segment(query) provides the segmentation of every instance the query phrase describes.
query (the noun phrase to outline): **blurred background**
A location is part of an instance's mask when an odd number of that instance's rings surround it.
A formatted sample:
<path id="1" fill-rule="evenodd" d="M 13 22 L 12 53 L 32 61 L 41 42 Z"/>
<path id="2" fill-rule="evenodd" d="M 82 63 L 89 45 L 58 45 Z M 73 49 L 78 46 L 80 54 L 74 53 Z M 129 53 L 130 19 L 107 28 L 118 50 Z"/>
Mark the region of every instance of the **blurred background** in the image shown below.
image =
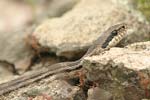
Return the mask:
<path id="1" fill-rule="evenodd" d="M 71 9 L 79 0 L 0 0 L 0 32 L 9 32 L 23 29 L 27 27 L 32 25 L 37 24 L 48 18 L 53 17 L 58 17 L 62 15 L 67 11 Z M 131 0 L 131 1 L 135 8 L 141 11 L 149 21 L 150 19 L 150 0 Z"/>
<path id="2" fill-rule="evenodd" d="M 58 17 L 62 15 L 65 12 L 72 8 L 79 0 L 0 0 L 0 32 L 9 32 L 24 29 L 24 28 L 40 22 L 45 19 L 52 17 Z"/>
<path id="3" fill-rule="evenodd" d="M 146 17 L 150 22 L 150 0 L 132 0 L 134 5 L 135 5 L 135 8 L 141 11 Z"/>

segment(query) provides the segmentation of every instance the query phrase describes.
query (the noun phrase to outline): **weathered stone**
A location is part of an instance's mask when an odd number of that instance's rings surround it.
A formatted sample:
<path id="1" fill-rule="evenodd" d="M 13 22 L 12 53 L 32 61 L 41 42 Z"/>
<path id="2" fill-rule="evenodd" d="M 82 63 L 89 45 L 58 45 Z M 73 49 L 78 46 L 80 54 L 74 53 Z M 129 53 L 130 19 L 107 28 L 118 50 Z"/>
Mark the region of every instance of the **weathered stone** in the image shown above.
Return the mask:
<path id="1" fill-rule="evenodd" d="M 73 100 L 73 99 L 76 95 L 78 91 L 79 93 L 80 89 L 79 87 L 74 87 L 70 85 L 66 82 L 61 80 L 62 81 L 58 81 L 52 82 L 53 83 L 49 85 L 50 87 L 50 94 L 53 98 L 55 100 L 64 100 L 68 99 Z"/>
<path id="2" fill-rule="evenodd" d="M 88 90 L 88 99 L 86 100 L 112 100 L 112 94 L 107 91 L 104 90 L 97 87 L 95 87 Z"/>
<path id="3" fill-rule="evenodd" d="M 150 87 L 149 89 L 150 83 L 150 75 L 149 77 L 150 71 L 150 42 L 148 41 L 149 42 L 144 42 L 132 44 L 123 48 L 112 48 L 108 51 L 105 51 L 95 56 L 85 58 L 85 60 L 83 64 L 83 68 L 85 69 L 87 73 L 86 74 L 87 80 L 91 81 L 95 81 L 99 84 L 100 88 L 104 89 L 109 92 L 112 93 L 112 97 L 115 98 L 119 98 L 116 100 L 140 100 L 145 97 L 148 98 L 150 97 L 149 92 L 150 94 Z"/>
<path id="4" fill-rule="evenodd" d="M 140 50 L 145 50 L 143 49 L 148 50 L 150 50 L 150 41 L 146 41 L 148 42 L 144 42 L 134 43 L 126 46 L 125 48 L 129 48 L 128 49 L 137 51 Z"/>
<path id="5" fill-rule="evenodd" d="M 0 99 L 10 100 L 11 97 L 11 100 L 17 100 L 25 98 L 25 100 L 29 98 L 32 98 L 32 100 L 37 100 L 39 98 L 52 98 L 49 100 L 53 99 L 51 100 L 65 100 L 69 99 L 70 100 L 74 100 L 73 98 L 77 97 L 78 95 L 81 99 L 80 95 L 84 94 L 83 93 L 80 89 L 80 88 L 76 86 L 72 86 L 65 81 L 63 80 L 55 80 L 49 83 L 36 83 L 32 84 L 29 86 L 22 88 L 17 91 L 11 92 L 9 95 L 1 97 Z"/>
<path id="6" fill-rule="evenodd" d="M 97 39 L 97 37 L 109 27 L 115 24 L 123 22 L 127 23 L 129 25 L 129 29 L 128 34 L 131 34 L 126 39 L 127 43 L 125 42 L 124 41 L 124 45 L 130 42 L 134 42 L 138 40 L 139 41 L 148 39 L 150 36 L 149 30 L 150 30 L 149 26 L 143 16 L 138 12 L 133 9 L 128 3 L 124 3 L 123 0 L 120 3 L 120 0 L 104 0 L 106 1 L 100 0 L 81 0 L 74 8 L 66 13 L 61 17 L 55 18 L 50 19 L 44 22 L 33 32 L 33 37 L 35 37 L 40 45 L 43 47 L 49 48 L 50 53 L 51 52 L 55 52 L 58 56 L 64 56 L 70 58 L 75 56 L 79 53 L 84 50 L 90 45 L 91 45 L 93 40 Z M 132 32 L 135 35 L 131 35 Z"/>

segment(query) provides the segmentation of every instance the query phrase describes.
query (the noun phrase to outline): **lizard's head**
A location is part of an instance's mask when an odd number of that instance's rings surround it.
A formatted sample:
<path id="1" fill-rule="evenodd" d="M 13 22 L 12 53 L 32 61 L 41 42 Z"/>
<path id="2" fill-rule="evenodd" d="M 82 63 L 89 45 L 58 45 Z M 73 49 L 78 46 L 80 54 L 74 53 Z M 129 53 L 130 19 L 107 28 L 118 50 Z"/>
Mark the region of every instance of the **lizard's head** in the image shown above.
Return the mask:
<path id="1" fill-rule="evenodd" d="M 127 30 L 127 24 L 123 23 L 122 24 L 118 24 L 114 26 L 112 26 L 112 27 L 108 29 L 108 33 L 109 33 L 107 37 L 102 45 L 102 48 L 109 48 L 114 46 L 118 44 L 122 39 L 125 35 Z"/>

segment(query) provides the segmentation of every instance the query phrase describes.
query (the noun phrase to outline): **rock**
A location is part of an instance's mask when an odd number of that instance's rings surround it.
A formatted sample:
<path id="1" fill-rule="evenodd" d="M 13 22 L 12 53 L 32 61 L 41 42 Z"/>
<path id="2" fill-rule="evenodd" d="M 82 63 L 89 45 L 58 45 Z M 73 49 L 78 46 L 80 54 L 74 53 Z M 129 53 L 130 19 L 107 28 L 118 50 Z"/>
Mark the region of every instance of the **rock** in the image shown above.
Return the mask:
<path id="1" fill-rule="evenodd" d="M 119 100 L 140 100 L 145 97 L 148 98 L 150 97 L 149 92 L 150 94 L 150 87 L 149 89 L 150 81 L 150 75 L 149 77 L 150 71 L 150 41 L 146 42 L 144 42 L 132 44 L 127 46 L 124 48 L 119 48 L 115 47 L 110 49 L 109 51 L 105 51 L 101 53 L 98 55 L 90 57 L 86 57 L 84 63 L 83 62 L 83 67 L 86 71 L 87 72 L 86 75 L 88 81 L 98 82 L 97 83 L 101 88 L 112 93 L 112 97 L 115 98 L 119 98 Z"/>
<path id="2" fill-rule="evenodd" d="M 142 42 L 136 43 L 129 45 L 124 48 L 120 48 L 114 47 L 109 50 L 110 51 L 105 51 L 101 54 L 98 56 L 86 57 L 85 60 L 90 61 L 94 63 L 95 62 L 99 62 L 104 65 L 105 65 L 109 62 L 111 61 L 116 63 L 114 64 L 120 64 L 122 63 L 126 68 L 135 70 L 140 71 L 138 70 L 148 69 L 150 65 L 150 61 L 149 63 L 150 57 L 150 41 L 147 42 Z M 142 57 L 142 61 L 141 59 Z M 87 68 L 88 70 L 88 67 Z"/>
<path id="3" fill-rule="evenodd" d="M 17 68 L 18 69 L 25 69 L 29 67 L 31 62 L 31 58 L 33 57 L 33 53 L 32 51 L 26 43 L 25 37 L 26 38 L 28 34 L 24 32 L 18 31 L 20 32 L 16 32 L 12 33 L 11 32 L 5 33 L 0 33 L 1 37 L 0 38 L 0 62 L 2 62 L 8 64 Z"/>
<path id="4" fill-rule="evenodd" d="M 76 55 L 81 53 L 81 52 L 85 51 L 85 49 L 92 44 L 92 41 L 96 40 L 99 35 L 111 26 L 118 23 L 124 22 L 128 24 L 129 25 L 129 29 L 128 34 L 131 36 L 128 36 L 125 40 L 127 41 L 122 43 L 122 45 L 125 45 L 132 42 L 145 40 L 150 38 L 150 32 L 149 24 L 139 12 L 134 10 L 128 3 L 118 0 L 104 0 L 106 1 L 98 0 L 82 0 L 78 2 L 74 8 L 66 13 L 61 17 L 54 18 L 44 21 L 43 24 L 39 25 L 35 30 L 33 33 L 33 37 L 35 37 L 38 43 L 43 48 L 48 48 L 48 51 L 56 53 L 57 56 L 63 56 L 69 58 L 75 57 Z"/>
<path id="5" fill-rule="evenodd" d="M 11 97 L 11 100 L 20 100 L 32 98 L 32 100 L 45 100 L 45 99 L 47 100 L 46 98 L 50 98 L 48 100 L 68 100 L 68 99 L 71 100 L 75 100 L 72 98 L 83 98 L 83 91 L 81 91 L 79 87 L 75 86 L 72 86 L 65 81 L 63 80 L 53 80 L 52 82 L 48 83 L 43 83 L 41 82 L 32 84 L 29 86 L 22 88 L 17 91 L 11 92 L 9 95 L 1 97 L 0 99 L 10 100 Z M 77 99 L 80 100 L 86 100 L 84 99 Z"/>
<path id="6" fill-rule="evenodd" d="M 57 80 L 53 82 L 49 85 L 50 89 L 49 92 L 50 90 L 50 94 L 54 100 L 63 100 L 70 99 L 70 100 L 74 98 L 76 96 L 74 95 L 78 93 L 77 92 L 81 89 L 78 87 L 74 87 L 70 85 L 66 82 L 62 80 L 58 81 Z"/>
<path id="7" fill-rule="evenodd" d="M 13 77 L 14 79 L 14 76 L 10 71 L 9 69 L 8 71 L 9 67 L 8 69 L 9 65 L 1 64 L 0 65 L 0 84 L 4 82 L 8 82 L 7 81 L 12 79 Z M 6 66 L 7 66 L 7 67 L 6 68 Z M 17 76 L 17 75 L 16 74 L 16 76 Z"/>
<path id="8" fill-rule="evenodd" d="M 108 93 L 110 92 L 104 90 L 97 87 L 95 87 L 88 90 L 88 99 L 86 100 L 112 100 L 112 94 Z"/>
<path id="9" fill-rule="evenodd" d="M 129 48 L 127 49 L 138 51 L 146 49 L 144 50 L 150 50 L 150 41 L 146 41 L 148 42 L 144 42 L 134 43 L 127 46 L 124 48 Z"/>

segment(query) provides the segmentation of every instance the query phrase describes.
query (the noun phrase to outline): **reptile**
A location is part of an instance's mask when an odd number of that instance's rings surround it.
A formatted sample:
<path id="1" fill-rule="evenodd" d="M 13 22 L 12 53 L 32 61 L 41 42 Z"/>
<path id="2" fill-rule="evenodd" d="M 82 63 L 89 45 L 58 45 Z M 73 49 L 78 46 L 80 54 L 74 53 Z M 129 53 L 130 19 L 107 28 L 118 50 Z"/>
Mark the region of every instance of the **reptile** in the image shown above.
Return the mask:
<path id="1" fill-rule="evenodd" d="M 109 28 L 103 33 L 98 37 L 98 39 L 93 42 L 93 45 L 91 45 L 83 57 L 82 57 L 78 60 L 70 62 L 65 62 L 54 64 L 45 68 L 40 69 L 29 74 L 24 74 L 17 78 L 13 80 L 9 81 L 5 83 L 0 84 L 0 95 L 2 95 L 17 89 L 28 85 L 34 82 L 38 81 L 47 77 L 50 76 L 54 75 L 58 73 L 69 72 L 82 68 L 82 64 L 85 57 L 94 55 L 101 52 L 101 50 L 105 50 L 117 45 L 123 38 L 126 35 L 127 25 L 128 24 L 122 23 L 120 24 L 119 24 L 112 26 Z"/>

